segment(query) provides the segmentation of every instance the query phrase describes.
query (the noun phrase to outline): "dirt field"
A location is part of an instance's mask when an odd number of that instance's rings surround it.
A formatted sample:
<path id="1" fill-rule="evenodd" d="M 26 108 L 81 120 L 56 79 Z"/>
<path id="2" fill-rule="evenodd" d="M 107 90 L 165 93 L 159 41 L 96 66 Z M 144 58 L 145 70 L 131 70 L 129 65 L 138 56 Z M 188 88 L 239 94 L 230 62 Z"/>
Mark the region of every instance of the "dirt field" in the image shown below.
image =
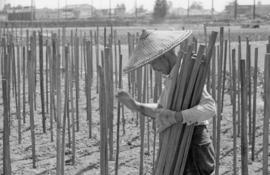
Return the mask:
<path id="1" fill-rule="evenodd" d="M 32 168 L 30 131 L 29 124 L 29 113 L 27 113 L 27 121 L 22 128 L 22 144 L 18 146 L 17 129 L 17 121 L 15 113 L 15 104 L 11 108 L 12 113 L 11 120 L 11 135 L 10 139 L 12 167 L 13 174 L 20 175 L 38 175 L 55 174 L 56 166 L 56 144 L 50 142 L 50 131 L 48 128 L 46 134 L 42 134 L 41 117 L 41 111 L 39 95 L 39 86 L 37 86 L 37 111 L 35 111 L 36 137 L 37 169 Z M 65 167 L 65 174 L 70 175 L 92 175 L 99 174 L 99 143 L 100 138 L 99 123 L 98 94 L 96 94 L 96 73 L 93 80 L 92 95 L 93 136 L 90 140 L 88 137 L 88 128 L 86 120 L 86 102 L 84 88 L 80 88 L 80 118 L 81 130 L 76 133 L 76 162 L 75 166 L 68 165 L 68 160 L 72 157 L 67 153 L 71 151 L 66 149 L 66 159 L 67 163 Z M 140 132 L 135 123 L 136 115 L 125 109 L 126 125 L 126 134 L 121 136 L 120 141 L 120 167 L 119 174 L 124 175 L 136 175 L 139 171 Z M 232 163 L 233 159 L 232 150 L 233 145 L 232 136 L 232 112 L 229 95 L 227 93 L 225 96 L 223 118 L 221 128 L 221 147 L 220 174 L 232 174 Z M 256 147 L 256 157 L 254 163 L 250 159 L 249 153 L 249 171 L 251 175 L 262 174 L 262 153 L 263 115 L 262 86 L 262 82 L 258 83 L 257 104 Z M 267 30 L 265 26 L 260 29 L 253 34 L 258 36 L 259 40 L 264 40 L 259 42 L 251 42 L 252 48 L 252 66 L 253 62 L 254 48 L 259 47 L 259 65 L 261 72 L 264 65 L 264 59 L 265 47 L 267 36 L 262 37 Z M 145 174 L 151 174 L 152 170 L 153 140 L 153 132 L 151 129 L 149 152 L 147 142 L 145 145 Z M 131 33 L 138 32 L 142 29 L 139 26 L 130 28 L 117 28 L 117 30 L 124 33 L 122 37 L 126 36 L 127 30 Z M 235 34 L 240 33 L 244 39 L 247 33 L 252 33 L 253 29 L 247 29 L 246 33 L 242 35 L 243 30 L 237 26 L 230 29 Z M 126 44 L 122 49 L 124 57 L 124 66 L 127 61 L 128 54 Z M 238 171 L 240 175 L 240 138 L 238 138 Z M 3 136 L 2 131 L 3 116 L 0 114 L 0 140 Z M 113 174 L 115 161 L 109 161 L 110 174 Z M 123 81 L 125 82 L 124 87 L 127 91 L 127 78 L 125 74 Z M 80 87 L 85 87 L 83 78 L 80 82 Z M 3 165 L 1 160 L 0 165 L 0 173 L 1 175 Z M 115 106 L 114 114 L 116 114 L 117 103 L 115 99 Z M 210 121 L 209 130 L 212 134 L 212 125 Z M 49 126 L 49 116 L 47 113 L 47 126 Z M 237 47 L 237 43 L 232 43 L 232 48 Z M 0 150 L 2 150 L 3 143 L 0 141 Z M 177 30 L 183 26 L 175 25 Z M 0 107 L 0 113 L 4 113 L 2 107 Z M 167 26 L 162 26 L 158 28 L 166 29 Z M 64 88 L 64 82 L 62 82 L 62 93 Z M 115 131 L 114 136 L 116 136 L 116 122 L 115 125 Z M 245 54 L 243 51 L 242 58 L 245 58 Z M 245 44 L 242 44 L 242 48 L 245 48 Z M 0 98 L 0 104 L 2 104 L 2 98 Z M 0 159 L 2 159 L 2 154 L 0 154 Z M 197 31 L 194 30 L 195 36 Z M 201 34 L 202 30 L 197 33 Z M 251 41 L 257 40 L 253 38 Z M 2 90 L 0 85 L 0 92 Z"/>

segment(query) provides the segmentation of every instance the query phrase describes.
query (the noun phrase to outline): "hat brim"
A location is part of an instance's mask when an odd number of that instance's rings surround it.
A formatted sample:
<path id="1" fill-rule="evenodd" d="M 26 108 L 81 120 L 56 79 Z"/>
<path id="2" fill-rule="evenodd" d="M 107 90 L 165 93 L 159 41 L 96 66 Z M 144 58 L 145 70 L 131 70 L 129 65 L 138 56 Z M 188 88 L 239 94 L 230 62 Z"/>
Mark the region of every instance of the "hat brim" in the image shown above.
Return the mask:
<path id="1" fill-rule="evenodd" d="M 188 30 L 183 34 L 178 37 L 175 37 L 175 40 L 169 45 L 159 50 L 158 50 L 152 54 L 149 55 L 144 57 L 143 59 L 138 59 L 138 61 L 134 63 L 132 60 L 136 59 L 136 52 L 134 51 L 129 60 L 130 60 L 127 66 L 123 69 L 124 73 L 128 73 L 137 69 L 145 65 L 159 57 L 172 49 L 173 49 L 176 47 L 189 37 L 192 33 L 192 31 Z M 137 48 L 136 46 L 136 48 L 135 51 Z"/>

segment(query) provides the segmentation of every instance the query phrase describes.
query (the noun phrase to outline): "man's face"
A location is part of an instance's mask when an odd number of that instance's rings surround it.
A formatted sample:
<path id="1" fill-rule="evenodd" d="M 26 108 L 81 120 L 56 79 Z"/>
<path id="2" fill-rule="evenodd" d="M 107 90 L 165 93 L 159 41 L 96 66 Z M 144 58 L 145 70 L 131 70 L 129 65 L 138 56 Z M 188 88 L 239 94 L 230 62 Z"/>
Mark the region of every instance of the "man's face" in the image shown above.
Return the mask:
<path id="1" fill-rule="evenodd" d="M 159 57 L 151 62 L 150 63 L 152 67 L 155 71 L 158 71 L 166 75 L 168 75 L 170 73 L 171 69 L 170 65 L 168 64 L 170 64 L 168 58 L 167 59 L 165 55 L 163 55 Z"/>

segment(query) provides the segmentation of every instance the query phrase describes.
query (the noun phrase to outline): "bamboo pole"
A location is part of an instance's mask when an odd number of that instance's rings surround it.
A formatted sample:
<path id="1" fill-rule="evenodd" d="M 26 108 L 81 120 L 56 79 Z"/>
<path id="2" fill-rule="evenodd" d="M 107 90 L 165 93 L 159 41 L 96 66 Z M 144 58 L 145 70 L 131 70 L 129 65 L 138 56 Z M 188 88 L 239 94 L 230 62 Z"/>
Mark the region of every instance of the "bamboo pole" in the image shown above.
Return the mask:
<path id="1" fill-rule="evenodd" d="M 43 71 L 43 38 L 42 34 L 43 36 L 43 32 L 42 29 L 40 33 L 39 31 L 39 56 L 40 60 L 39 58 L 40 74 L 40 93 L 41 105 L 42 119 L 42 123 L 43 133 L 46 133 L 46 122 L 45 109 L 44 88 Z"/>
<path id="2" fill-rule="evenodd" d="M 239 35 L 238 40 L 238 72 L 237 70 L 238 74 L 237 72 L 238 76 L 238 85 L 237 89 L 239 90 L 237 90 L 238 94 L 237 92 L 238 100 L 238 137 L 240 137 L 241 131 L 241 100 L 240 85 L 241 87 L 240 80 L 241 82 L 240 73 L 240 60 L 242 59 L 241 42 L 241 38 Z"/>
<path id="3" fill-rule="evenodd" d="M 186 145 L 189 145 L 191 142 L 192 136 L 193 134 L 194 124 L 190 126 L 186 126 L 185 130 L 183 134 L 182 142 L 180 147 L 180 151 L 183 153 L 179 152 L 184 155 L 183 156 L 181 164 L 178 163 L 179 161 L 177 163 L 176 167 L 177 166 L 178 168 L 180 164 L 180 170 L 174 172 L 175 175 L 178 171 L 178 173 L 183 174 L 186 163 L 185 164 L 188 154 L 189 150 L 189 146 Z M 204 73 L 203 69 L 205 69 L 205 63 L 203 63 L 201 68 L 200 66 L 199 70 L 197 80 L 194 86 L 195 86 L 194 89 L 198 90 L 198 88 L 197 88 L 201 82 L 200 78 L 201 79 L 205 76 Z M 182 157 L 178 156 L 178 161 L 180 158 Z M 195 97 L 196 96 L 191 97 L 194 99 Z M 185 133 L 187 133 L 191 136 L 189 136 Z M 199 98 L 201 97 L 197 97 L 197 99 Z"/>
<path id="4" fill-rule="evenodd" d="M 45 47 L 46 51 L 45 49 L 45 66 L 46 72 L 45 70 L 46 78 L 46 86 L 45 84 L 46 90 L 46 112 L 48 115 L 49 111 L 49 77 L 50 79 L 49 70 L 50 72 L 49 67 L 49 58 L 51 53 L 49 49 L 50 49 L 49 42 L 49 34 L 47 29 L 46 33 L 47 35 Z"/>
<path id="5" fill-rule="evenodd" d="M 242 165 L 241 170 L 242 170 L 241 173 L 247 175 L 248 175 L 248 150 L 247 133 L 247 120 L 246 116 L 247 102 L 247 94 L 246 85 L 247 87 L 246 80 L 246 74 L 245 69 L 246 65 L 245 64 L 245 60 L 241 59 L 240 62 L 240 68 L 241 86 L 241 126 L 241 165 Z"/>
<path id="6" fill-rule="evenodd" d="M 118 175 L 119 163 L 119 155 L 120 149 L 119 151 L 120 146 L 119 143 L 120 145 L 119 139 L 120 141 L 120 122 L 121 108 L 121 104 L 118 100 L 117 113 L 117 127 L 116 144 L 116 153 L 115 170 L 115 175 Z M 122 55 L 119 51 L 119 75 L 118 88 L 121 89 L 122 87 Z"/>
<path id="7" fill-rule="evenodd" d="M 65 66 L 65 57 L 66 59 L 65 55 L 66 51 L 65 53 L 66 39 L 66 28 L 64 27 L 62 27 L 62 41 L 60 45 L 60 46 L 62 49 L 62 55 L 61 53 L 62 57 L 62 60 L 61 58 L 62 64 L 62 68 L 66 67 Z M 60 40 L 59 41 L 60 43 Z"/>
<path id="8" fill-rule="evenodd" d="M 3 65 L 4 65 L 2 71 L 2 87 L 3 107 L 3 153 L 3 173 L 9 175 L 11 175 L 12 171 L 11 168 L 10 149 L 10 139 L 9 141 L 10 135 L 10 123 L 9 119 L 10 111 L 10 98 L 9 71 L 9 60 L 6 53 L 6 42 L 4 38 L 3 37 L 2 42 L 4 51 Z"/>
<path id="9" fill-rule="evenodd" d="M 219 54 L 220 52 L 219 56 L 221 67 L 220 66 L 221 70 L 221 75 L 222 73 L 221 78 L 220 76 L 221 80 L 220 82 L 221 84 L 221 92 L 220 90 L 221 95 L 221 99 L 220 103 L 217 103 L 221 105 L 220 116 L 221 120 L 222 120 L 223 102 L 222 94 L 223 90 L 223 75 L 222 77 L 223 73 L 222 75 L 223 71 L 222 70 L 223 66 L 224 54 L 224 27 L 220 27 L 220 34 L 219 43 L 220 41 L 219 46 L 220 46 L 219 50 L 220 48 Z"/>
<path id="10" fill-rule="evenodd" d="M 90 74 L 91 86 L 92 88 L 93 76 L 94 72 L 93 59 L 93 44 L 94 46 L 93 41 L 93 37 L 92 30 L 90 30 L 90 37 L 89 35 L 90 39 Z"/>
<path id="11" fill-rule="evenodd" d="M 45 83 L 46 91 L 45 89 L 46 93 L 46 113 L 49 113 L 49 57 L 50 52 L 49 48 L 50 49 L 48 41 L 48 38 L 46 41 L 45 49 L 46 47 L 45 56 L 45 71 L 46 69 L 45 73 L 46 77 L 45 81 L 46 85 Z"/>
<path id="12" fill-rule="evenodd" d="M 252 125 L 253 127 L 252 132 L 253 130 L 252 135 L 252 153 L 251 158 L 253 162 L 255 159 L 255 150 L 256 134 L 256 111 L 257 95 L 257 80 L 258 64 L 258 48 L 255 48 L 254 59 L 255 57 L 254 61 L 254 65 L 253 82 L 254 82 L 253 85 L 253 112 L 252 110 L 253 114 L 253 125 Z"/>
<path id="13" fill-rule="evenodd" d="M 99 65 L 98 70 L 100 83 L 99 98 L 100 117 L 100 145 L 101 143 L 100 150 L 100 174 L 103 175 L 108 175 L 108 165 L 107 138 L 107 119 L 105 106 L 104 106 L 106 102 L 106 98 L 105 94 L 106 90 L 105 89 L 105 84 L 104 71 Z"/>
<path id="14" fill-rule="evenodd" d="M 113 114 L 114 106 L 114 74 L 113 69 L 114 65 L 113 60 L 114 62 L 113 55 L 113 29 L 111 25 L 111 31 L 109 39 L 109 45 L 110 49 L 109 56 L 109 60 L 110 82 L 110 94 L 109 92 L 110 97 L 109 97 L 111 102 L 110 103 L 110 110 L 109 127 L 110 128 L 109 135 L 109 150 L 110 148 L 109 160 L 113 160 L 113 151 L 114 153 L 113 144 L 113 129 L 114 113 Z"/>
<path id="15" fill-rule="evenodd" d="M 194 90 L 196 90 L 193 94 L 189 103 L 190 107 L 194 106 L 199 103 L 208 74 L 209 71 L 210 61 L 215 43 L 217 34 L 216 32 L 212 32 L 211 36 L 210 37 L 208 47 L 206 53 L 205 59 L 202 65 L 199 69 L 197 77 L 196 84 L 194 81 Z M 189 149 L 192 138 L 194 128 L 195 124 L 192 125 L 187 127 L 184 132 L 183 138 L 184 140 L 181 140 L 181 142 L 180 151 L 182 150 L 181 147 L 183 145 L 185 145 L 183 155 L 182 157 L 180 153 L 178 156 L 178 161 L 180 157 L 182 160 L 181 164 L 176 163 L 176 167 L 181 167 L 180 174 L 184 173 L 184 169 L 185 167 Z M 188 101 L 186 97 L 185 98 L 184 104 L 185 106 L 185 101 Z M 196 70 L 196 67 L 195 66 L 193 72 L 197 71 Z M 191 80 L 189 83 L 193 83 Z M 186 96 L 189 92 L 188 90 Z M 175 172 L 179 173 L 180 172 L 175 171 Z M 186 139 L 185 140 L 184 138 L 188 138 Z M 193 78 L 193 76 L 190 77 Z"/>
<path id="16" fill-rule="evenodd" d="M 104 44 L 103 42 L 104 46 L 104 51 L 107 46 L 107 31 L 105 26 L 104 28 L 104 33 L 102 34 L 104 34 L 103 38 L 104 36 L 103 40 L 104 38 Z"/>
<path id="17" fill-rule="evenodd" d="M 87 104 L 87 116 L 89 131 L 89 138 L 93 137 L 92 136 L 92 114 L 91 107 L 92 109 L 91 98 L 91 84 L 92 80 L 91 75 L 92 77 L 91 69 L 92 71 L 91 64 L 91 58 L 92 60 L 91 54 L 91 50 L 90 45 L 93 43 L 87 42 L 86 41 L 87 55 L 87 64 L 86 75 L 85 80 L 86 78 L 86 94 L 87 100 L 86 98 Z"/>
<path id="18" fill-rule="evenodd" d="M 248 139 L 250 146 L 252 143 L 252 124 L 251 107 L 251 46 L 250 46 L 248 38 L 246 38 L 246 75 L 247 87 L 246 85 L 247 91 L 247 104 L 248 122 Z"/>
<path id="19" fill-rule="evenodd" d="M 17 72 L 18 88 L 17 87 L 18 91 L 17 93 L 18 105 L 17 115 L 18 121 L 18 141 L 19 145 L 21 142 L 21 138 L 22 140 L 21 135 L 21 70 L 20 66 L 21 68 L 20 61 L 21 61 L 20 56 L 20 47 L 21 46 L 17 45 Z"/>
<path id="20" fill-rule="evenodd" d="M 79 129 L 79 39 L 77 35 L 77 32 L 75 35 L 75 58 L 74 56 L 75 62 L 75 99 L 76 101 L 75 100 L 76 105 L 75 103 L 76 109 L 76 128 L 78 133 Z"/>
<path id="21" fill-rule="evenodd" d="M 53 128 L 53 121 L 56 117 L 55 112 L 55 66 L 56 48 L 56 41 L 54 37 L 56 36 L 52 35 L 52 56 L 51 54 L 49 58 L 50 70 L 51 70 L 50 75 L 50 126 L 51 142 L 53 142 L 53 135 L 54 137 Z"/>
<path id="22" fill-rule="evenodd" d="M 150 72 L 150 97 L 153 98 L 153 71 L 151 67 Z"/>
<path id="23" fill-rule="evenodd" d="M 28 84 L 29 89 L 28 91 L 29 95 L 29 99 L 30 117 L 30 126 L 31 132 L 32 150 L 32 164 L 33 168 L 36 168 L 36 161 L 35 144 L 35 134 L 34 109 L 34 102 L 33 98 L 34 94 L 34 80 L 35 82 L 34 75 L 34 65 L 33 54 L 30 49 L 28 52 L 28 65 L 29 63 L 28 69 L 29 67 Z M 33 39 L 35 38 L 31 36 L 31 46 L 33 43 Z"/>
<path id="24" fill-rule="evenodd" d="M 125 124 L 126 122 L 124 112 L 124 105 L 121 105 L 122 111 L 122 120 L 121 118 L 122 124 L 122 128 L 123 134 L 121 135 L 125 135 Z M 118 40 L 118 49 L 119 59 L 120 59 L 121 54 L 122 56 L 121 47 L 121 42 L 122 41 Z M 119 72 L 122 71 L 122 64 L 121 66 L 121 70 L 120 67 L 120 61 L 119 63 Z M 121 81 L 120 79 L 118 80 L 122 82 L 122 76 L 118 78 L 121 78 Z"/>
<path id="25" fill-rule="evenodd" d="M 139 171 L 139 175 L 143 175 L 144 173 L 144 126 L 145 128 L 144 121 L 144 116 L 143 118 L 142 114 L 136 114 L 139 115 L 140 121 L 140 137 L 141 135 L 140 142 L 140 162 Z M 140 102 L 142 102 L 142 70 L 143 72 L 142 68 L 138 68 L 136 74 L 137 72 L 137 91 L 138 89 L 137 100 Z"/>
<path id="26" fill-rule="evenodd" d="M 201 63 L 202 56 L 204 52 L 204 46 L 200 46 L 197 59 L 196 60 L 191 58 L 191 56 L 193 48 L 191 46 L 189 53 L 185 59 L 188 59 L 187 62 L 186 70 L 182 69 L 185 78 L 181 80 L 176 80 L 177 82 L 181 82 L 183 87 L 184 91 L 181 92 L 179 90 L 181 90 L 181 88 L 180 88 L 176 91 L 175 90 L 175 94 L 179 94 L 177 93 L 178 91 L 182 95 L 175 98 L 172 107 L 173 110 L 180 111 L 183 107 L 183 109 L 187 108 L 188 104 L 187 104 L 189 100 L 191 97 L 190 93 L 192 93 L 193 86 L 195 81 L 195 76 L 192 80 L 189 76 L 192 77 L 196 75 L 198 72 L 199 67 Z M 181 138 L 182 134 L 179 134 L 183 131 L 183 127 L 182 124 L 176 124 L 178 125 L 174 125 L 175 129 L 171 131 L 170 138 L 168 145 L 170 145 L 168 148 L 169 152 L 167 153 L 166 162 L 168 162 L 166 166 L 165 167 L 165 174 L 169 174 L 175 166 L 177 170 L 179 168 L 174 165 L 176 165 L 178 161 L 178 157 L 177 154 L 181 154 L 181 149 L 177 151 L 178 147 L 178 143 L 177 142 L 182 139 Z M 186 92 L 188 88 L 190 91 L 185 94 L 185 90 Z M 183 101 L 179 103 L 179 99 L 183 99 Z M 176 155 L 176 159 L 173 159 L 174 155 Z M 179 86 L 176 85 L 176 87 L 179 87 Z M 185 61 L 182 65 L 184 65 Z"/>
<path id="27" fill-rule="evenodd" d="M 131 54 L 131 48 L 130 39 L 131 41 L 130 37 L 130 33 L 128 31 L 127 36 L 127 40 L 128 44 L 127 42 L 128 48 L 128 58 L 130 58 Z M 129 74 L 128 72 L 128 92 L 131 93 L 131 87 L 132 89 L 131 84 L 131 73 L 132 75 L 131 71 Z M 133 93 L 132 96 L 133 98 Z"/>
<path id="28" fill-rule="evenodd" d="M 149 82 L 148 84 L 149 80 L 149 71 L 151 67 L 149 66 L 151 65 L 147 65 L 145 69 L 145 79 L 144 77 L 145 88 L 144 93 L 145 93 L 144 95 L 146 99 L 145 100 L 146 103 L 149 103 Z M 146 154 L 149 155 L 150 155 L 150 120 L 151 120 L 150 118 L 146 118 L 147 122 L 147 150 Z"/>
<path id="29" fill-rule="evenodd" d="M 33 54 L 34 68 L 33 67 L 34 75 L 34 90 L 33 88 L 34 92 L 34 108 L 36 111 L 36 91 L 37 75 L 37 62 L 36 57 L 37 59 L 36 47 L 37 49 L 36 43 L 37 39 L 36 38 L 36 31 L 34 31 L 33 34 L 33 43 L 31 47 L 31 53 Z"/>
<path id="30" fill-rule="evenodd" d="M 114 61 L 114 65 L 115 79 L 115 88 L 117 88 L 118 82 L 118 73 L 117 62 L 118 64 L 117 55 L 117 32 L 115 29 L 114 34 L 114 41 L 113 39 L 114 43 L 114 59 L 115 57 Z"/>
<path id="31" fill-rule="evenodd" d="M 23 46 L 23 52 L 22 57 L 23 55 L 22 62 L 23 65 L 22 66 L 23 71 L 22 69 L 23 73 L 23 122 L 26 123 L 26 118 L 25 120 L 26 116 L 26 94 L 25 96 L 26 92 L 26 86 L 25 88 L 26 80 L 26 69 L 25 65 L 26 61 L 26 51 L 27 53 L 26 48 L 27 47 Z"/>
<path id="32" fill-rule="evenodd" d="M 264 71 L 264 103 L 265 103 L 264 108 L 264 112 L 263 131 L 263 175 L 265 175 L 269 174 L 268 169 L 268 163 L 269 147 L 268 149 L 269 141 L 269 127 L 270 103 L 269 101 L 270 97 L 269 92 L 270 88 L 269 84 L 270 86 L 270 56 L 268 48 L 267 51 L 268 52 L 265 56 Z"/>
<path id="33" fill-rule="evenodd" d="M 196 38 L 194 36 L 193 39 L 193 43 L 194 47 L 193 45 L 194 51 L 196 54 L 198 49 L 197 45 L 198 47 L 198 42 Z M 207 35 L 205 32 L 205 37 L 207 37 Z M 205 39 L 205 43 L 206 41 L 208 39 Z"/>
<path id="34" fill-rule="evenodd" d="M 27 28 L 26 33 L 26 61 L 28 61 L 28 60 L 27 57 L 28 59 L 28 55 L 29 45 L 30 45 L 29 42 L 29 31 Z"/>
<path id="35" fill-rule="evenodd" d="M 71 63 L 72 65 L 71 56 L 72 58 L 71 54 L 72 48 L 69 46 L 71 46 L 70 42 L 65 46 L 67 47 L 67 51 L 65 51 L 66 55 L 66 60 L 64 61 L 68 62 L 67 65 L 66 70 L 67 68 L 66 72 L 68 69 L 68 86 L 67 84 L 68 92 L 68 98 L 69 96 L 68 100 L 66 108 L 67 108 L 67 121 L 68 143 L 67 145 L 70 150 L 71 148 L 71 129 L 73 124 L 71 125 L 70 111 L 74 110 L 73 109 L 72 107 L 71 109 L 71 99 L 70 95 L 71 91 L 71 87 L 70 85 L 72 81 L 72 68 Z"/>
<path id="36" fill-rule="evenodd" d="M 173 108 L 175 107 L 176 99 L 182 99 L 183 95 L 183 91 L 185 91 L 186 87 L 186 81 L 188 73 L 188 70 L 192 70 L 192 63 L 190 58 L 192 53 L 192 47 L 189 47 L 187 53 L 184 57 L 182 65 L 185 65 L 183 69 L 181 69 L 180 74 L 179 76 L 178 74 L 178 70 L 181 64 L 181 59 L 179 59 L 172 74 L 174 78 L 172 81 L 173 83 L 171 86 L 170 93 L 168 97 L 167 108 L 175 110 L 177 110 Z M 158 173 L 163 174 L 163 169 L 165 164 L 166 158 L 167 156 L 168 158 L 167 150 L 173 150 L 166 147 L 171 146 L 172 148 L 173 144 L 168 144 L 169 140 L 169 137 L 171 130 L 176 130 L 178 129 L 179 131 L 174 131 L 179 133 L 180 132 L 181 128 L 180 129 L 181 125 L 180 126 L 174 125 L 172 128 L 161 133 L 160 134 L 160 139 L 158 156 L 157 161 L 158 159 L 156 166 L 155 173 Z M 157 81 L 156 80 L 158 92 L 161 88 L 159 84 L 161 83 Z M 181 106 L 182 102 L 177 103 L 180 104 L 177 106 Z M 173 96 L 173 93 L 176 94 L 176 97 Z M 177 137 L 173 139 L 177 140 Z M 181 81 L 181 84 L 178 83 Z"/>
<path id="37" fill-rule="evenodd" d="M 67 46 L 65 46 L 65 50 L 64 54 L 65 56 L 62 61 L 65 63 L 65 95 L 64 112 L 63 119 L 62 134 L 61 157 L 61 174 L 64 175 L 65 155 L 65 138 L 66 122 L 67 116 L 69 112 L 69 104 L 68 106 L 69 100 L 69 63 L 68 59 L 69 55 L 69 47 Z"/>
<path id="38" fill-rule="evenodd" d="M 219 169 L 220 151 L 220 142 L 221 138 L 220 134 L 222 109 L 222 93 L 221 95 L 222 89 L 222 57 L 223 49 L 221 49 L 222 45 L 223 31 L 221 27 L 220 34 L 220 46 L 219 55 L 217 61 L 217 71 L 218 69 L 217 76 L 217 113 L 217 133 L 216 148 L 215 153 L 216 151 L 216 161 L 215 174 L 218 175 L 219 173 Z"/>
<path id="39" fill-rule="evenodd" d="M 80 30 L 79 42 L 78 42 L 79 44 L 78 49 L 79 47 L 78 51 L 80 53 L 78 54 L 79 56 L 78 58 L 80 70 L 81 79 L 83 75 L 82 71 L 83 73 L 83 69 L 84 63 L 83 65 L 84 57 L 84 39 L 82 35 L 82 30 Z"/>
<path id="40" fill-rule="evenodd" d="M 229 87 L 230 91 L 229 94 L 230 92 L 231 104 L 232 102 L 232 94 L 233 92 L 231 91 L 232 87 L 232 55 L 231 50 L 232 52 L 231 45 L 231 37 L 230 26 L 228 29 L 228 46 L 229 62 L 229 81 L 228 79 L 229 83 Z"/>
<path id="41" fill-rule="evenodd" d="M 8 91 L 7 79 L 4 78 L 6 77 L 2 77 L 2 83 L 3 101 L 4 106 L 3 123 L 3 127 L 4 131 L 3 136 L 3 173 L 9 175 L 11 175 L 12 172 L 11 167 L 10 150 L 9 132 L 9 111 L 9 106 L 8 101 L 9 103 L 8 95 L 7 91 Z"/>
<path id="42" fill-rule="evenodd" d="M 98 69 L 99 63 L 99 28 L 97 25 L 96 34 L 95 32 L 96 36 L 95 43 L 96 53 L 95 51 L 96 57 L 96 70 Z M 99 76 L 97 76 L 96 83 L 97 84 L 96 87 L 96 93 L 100 92 L 98 91 L 99 89 L 99 85 L 98 87 L 99 83 Z"/>
<path id="43" fill-rule="evenodd" d="M 11 43 L 10 57 L 12 64 L 12 68 L 11 66 L 12 71 L 11 75 L 13 86 L 12 85 L 13 89 L 13 94 L 15 98 L 16 112 L 16 116 L 18 120 L 19 116 L 18 118 L 19 113 L 18 100 L 19 97 L 18 94 L 17 82 L 16 65 L 16 54 L 14 42 L 13 40 L 9 41 L 11 42 L 10 45 Z"/>
<path id="44" fill-rule="evenodd" d="M 76 153 L 75 146 L 75 116 L 74 105 L 73 88 L 73 84 L 75 72 L 74 65 L 75 57 L 73 57 L 74 55 L 74 46 L 73 33 L 71 30 L 71 55 L 72 55 L 70 59 L 70 78 L 71 76 L 70 85 L 70 93 L 71 111 L 71 117 L 72 135 L 72 165 L 75 165 L 75 157 Z"/>
<path id="45" fill-rule="evenodd" d="M 211 61 L 212 61 L 212 70 L 211 68 L 212 72 L 212 93 L 211 93 L 214 100 L 216 100 L 216 47 L 214 47 L 213 53 Z M 217 126 L 216 120 L 216 116 L 214 116 L 213 119 L 213 144 L 215 149 L 216 149 L 216 145 L 217 133 L 216 126 L 217 128 L 216 124 Z"/>
<path id="46" fill-rule="evenodd" d="M 225 45 L 224 50 L 224 60 L 221 61 L 224 61 L 223 66 L 223 70 L 222 74 L 223 72 L 222 83 L 222 105 L 221 110 L 222 108 L 222 114 L 223 112 L 224 101 L 225 89 L 226 77 L 227 61 L 227 52 L 228 42 L 226 39 L 224 45 Z"/>
<path id="47" fill-rule="evenodd" d="M 61 65 L 59 53 L 59 41 L 60 40 L 56 39 L 56 57 L 53 59 L 55 59 L 56 67 L 56 141 L 57 149 L 56 147 L 57 152 L 56 161 L 56 173 L 57 175 L 61 175 L 62 173 L 62 169 L 61 144 L 61 129 L 63 125 L 62 121 L 61 120 L 61 77 L 60 73 L 61 71 L 60 69 Z M 56 34 L 55 37 L 56 38 Z"/>
<path id="48" fill-rule="evenodd" d="M 232 61 L 231 59 L 232 67 L 232 105 L 233 111 L 232 115 L 233 119 L 233 174 L 236 175 L 237 173 L 237 137 L 236 132 L 237 132 L 236 115 L 236 109 L 237 105 L 236 100 L 236 66 L 236 58 L 235 49 L 233 49 L 232 52 Z"/>
<path id="49" fill-rule="evenodd" d="M 110 58 L 111 60 L 111 52 L 110 48 L 105 48 L 104 68 L 105 78 L 106 99 L 106 112 L 108 124 L 108 128 L 109 144 L 108 142 L 109 150 L 109 160 L 112 160 L 113 158 L 113 92 L 112 85 L 113 87 L 113 82 L 111 77 L 112 73 L 112 64 Z"/>
<path id="50" fill-rule="evenodd" d="M 155 173 L 156 165 L 155 167 L 156 155 L 156 137 L 157 135 L 156 130 L 156 126 L 154 120 L 153 123 L 153 131 L 154 135 L 153 146 L 153 154 L 152 165 L 153 163 L 152 170 L 152 174 L 154 175 Z M 157 103 L 158 99 L 158 93 L 157 80 L 158 76 L 155 76 L 154 86 L 153 101 L 155 103 Z M 158 72 L 154 71 L 154 74 L 157 75 L 157 73 Z"/>
<path id="51" fill-rule="evenodd" d="M 86 41 L 87 43 L 86 36 L 86 32 L 84 32 L 84 34 L 82 42 L 82 55 L 83 55 L 82 59 L 82 63 L 83 67 L 82 65 L 82 71 L 84 67 L 84 72 L 86 72 L 87 62 L 86 64 L 87 60 L 86 62 L 87 56 L 87 50 L 86 46 L 87 48 L 86 43 L 87 45 Z"/>

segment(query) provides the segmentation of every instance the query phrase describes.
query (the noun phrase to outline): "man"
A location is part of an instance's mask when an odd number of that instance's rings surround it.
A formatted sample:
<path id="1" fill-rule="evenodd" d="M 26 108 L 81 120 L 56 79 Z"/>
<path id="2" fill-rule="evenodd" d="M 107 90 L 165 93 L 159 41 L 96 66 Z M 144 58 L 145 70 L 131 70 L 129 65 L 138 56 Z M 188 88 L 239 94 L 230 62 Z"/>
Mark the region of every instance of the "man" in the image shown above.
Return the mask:
<path id="1" fill-rule="evenodd" d="M 138 44 L 134 52 L 129 61 L 129 63 L 125 70 L 127 72 L 134 70 L 148 63 L 152 66 L 153 69 L 167 75 L 167 79 L 165 81 L 165 86 L 157 103 L 141 103 L 135 100 L 127 93 L 121 90 L 117 95 L 118 100 L 127 106 L 131 110 L 142 113 L 144 115 L 154 118 L 159 132 L 161 132 L 178 122 L 186 123 L 187 125 L 196 124 L 192 138 L 191 144 L 187 161 L 185 168 L 184 174 L 189 175 L 208 175 L 213 173 L 215 164 L 215 155 L 212 143 L 207 128 L 209 118 L 210 119 L 216 115 L 216 107 L 214 101 L 205 88 L 204 89 L 199 104 L 189 109 L 178 112 L 163 108 L 167 106 L 167 104 L 170 87 L 174 78 L 172 73 L 177 59 L 178 59 L 173 49 L 183 41 L 188 38 L 191 32 L 187 31 L 151 31 L 143 30 Z"/>

